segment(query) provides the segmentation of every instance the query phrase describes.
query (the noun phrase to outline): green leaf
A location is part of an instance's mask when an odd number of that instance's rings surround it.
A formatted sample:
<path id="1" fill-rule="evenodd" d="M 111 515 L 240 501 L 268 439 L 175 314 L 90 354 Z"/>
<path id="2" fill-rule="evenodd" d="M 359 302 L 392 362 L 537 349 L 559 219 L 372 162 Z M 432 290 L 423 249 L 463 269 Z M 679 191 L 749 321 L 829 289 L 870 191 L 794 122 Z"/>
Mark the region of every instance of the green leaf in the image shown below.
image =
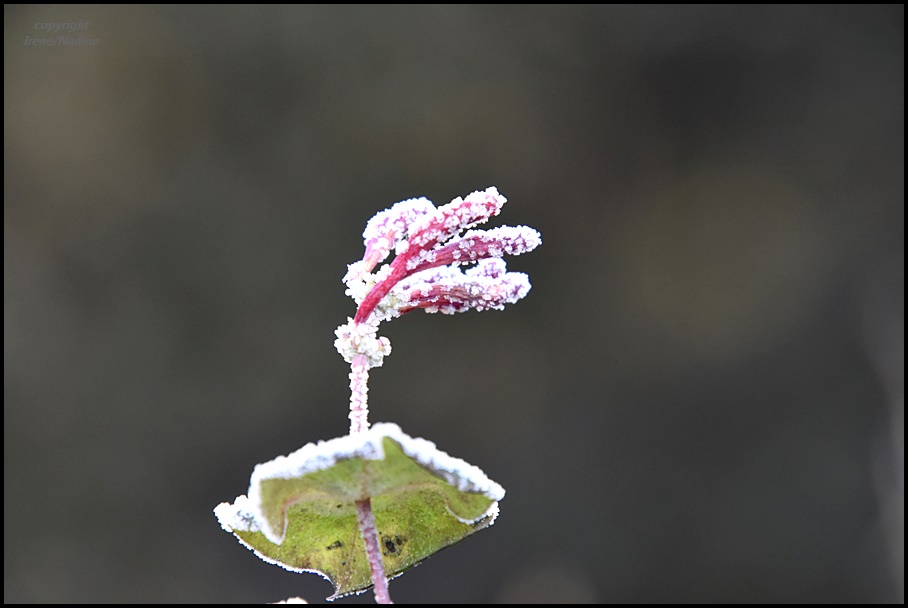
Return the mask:
<path id="1" fill-rule="evenodd" d="M 319 573 L 333 583 L 336 592 L 330 599 L 365 590 L 371 586 L 370 572 L 357 522 L 355 501 L 370 498 L 382 549 L 385 571 L 390 579 L 438 551 L 493 523 L 505 491 L 477 468 L 437 450 L 432 442 L 407 436 L 394 424 L 376 424 L 368 431 L 306 446 L 290 455 L 256 466 L 252 476 L 248 497 L 240 496 L 233 505 L 224 502 L 214 510 L 223 528 L 265 560 L 294 571 Z"/>

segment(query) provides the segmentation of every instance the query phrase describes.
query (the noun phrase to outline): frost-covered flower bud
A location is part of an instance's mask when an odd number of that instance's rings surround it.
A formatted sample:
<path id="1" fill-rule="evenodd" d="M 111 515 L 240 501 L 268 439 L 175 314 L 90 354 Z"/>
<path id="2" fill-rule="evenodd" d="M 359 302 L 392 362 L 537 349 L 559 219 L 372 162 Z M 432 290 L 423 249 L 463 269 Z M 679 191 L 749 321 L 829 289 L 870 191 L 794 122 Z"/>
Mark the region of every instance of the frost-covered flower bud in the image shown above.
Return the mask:
<path id="1" fill-rule="evenodd" d="M 531 251 L 541 244 L 541 236 L 537 231 L 526 226 L 505 226 L 488 230 L 471 230 L 459 239 L 454 239 L 429 251 L 422 252 L 414 260 L 412 271 L 414 273 L 431 268 L 453 264 L 464 264 L 490 258 L 500 258 L 503 254 L 517 255 Z"/>
<path id="2" fill-rule="evenodd" d="M 347 362 L 352 364 L 357 355 L 364 355 L 367 368 L 381 367 L 384 356 L 391 354 L 391 348 L 390 342 L 386 337 L 377 337 L 377 326 L 369 323 L 356 323 L 350 318 L 347 323 L 338 327 L 335 332 L 336 336 L 335 347 Z"/>
<path id="3" fill-rule="evenodd" d="M 470 194 L 465 199 L 458 197 L 448 204 L 438 208 L 436 212 L 418 218 L 410 228 L 409 246 L 424 250 L 448 239 L 466 229 L 477 225 L 498 214 L 501 208 L 507 201 L 493 186 L 482 192 L 477 191 Z"/>
<path id="4" fill-rule="evenodd" d="M 364 256 L 361 262 L 361 269 L 369 273 L 377 264 L 385 260 L 392 249 L 407 238 L 409 228 L 418 218 L 438 211 L 433 203 L 424 197 L 420 197 L 399 202 L 388 209 L 378 213 L 368 222 L 363 234 L 364 244 L 366 248 Z"/>
<path id="5" fill-rule="evenodd" d="M 431 311 L 453 312 L 470 309 L 500 308 L 523 297 L 530 289 L 526 276 L 519 273 L 504 273 L 503 264 L 485 263 L 507 254 L 515 255 L 531 251 L 542 243 L 538 231 L 525 226 L 495 228 L 490 230 L 471 230 L 458 239 L 460 233 L 486 221 L 497 214 L 507 200 L 493 186 L 483 191 L 477 191 L 436 209 L 428 200 L 421 198 L 401 202 L 378 214 L 370 221 L 364 234 L 366 252 L 362 260 L 350 265 L 344 281 L 358 306 L 353 324 L 376 324 L 417 307 Z M 395 248 L 396 258 L 373 275 L 370 271 L 391 252 Z M 477 264 L 474 272 L 462 273 L 457 267 L 464 264 Z M 498 273 L 494 277 L 489 274 L 493 269 Z"/>
<path id="6" fill-rule="evenodd" d="M 414 275 L 413 279 L 424 278 L 421 282 L 408 281 L 395 288 L 394 295 L 401 291 L 399 297 L 404 303 L 397 309 L 402 313 L 418 308 L 424 308 L 428 313 L 441 312 L 447 315 L 472 309 L 479 311 L 490 309 L 503 309 L 505 304 L 514 303 L 523 298 L 531 288 L 527 274 L 515 272 L 506 272 L 504 261 L 499 258 L 482 259 L 475 267 L 463 272 L 457 267 L 449 266 Z"/>

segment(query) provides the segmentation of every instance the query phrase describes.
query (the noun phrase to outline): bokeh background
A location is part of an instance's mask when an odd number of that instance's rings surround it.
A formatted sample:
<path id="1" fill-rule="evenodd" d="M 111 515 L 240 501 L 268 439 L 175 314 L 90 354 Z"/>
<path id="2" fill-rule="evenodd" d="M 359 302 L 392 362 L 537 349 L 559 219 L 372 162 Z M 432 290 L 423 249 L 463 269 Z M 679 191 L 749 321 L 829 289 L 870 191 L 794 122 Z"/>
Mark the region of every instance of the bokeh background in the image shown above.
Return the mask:
<path id="1" fill-rule="evenodd" d="M 497 525 L 434 557 L 390 585 L 397 602 L 901 602 L 904 598 L 904 7 L 827 6 L 723 7 L 500 7 L 46 6 L 4 8 L 4 598 L 5 602 L 266 602 L 297 595 L 321 603 L 332 587 L 317 576 L 290 573 L 258 560 L 219 527 L 211 508 L 246 491 L 253 465 L 347 431 L 347 366 L 333 348 L 333 330 L 355 310 L 339 279 L 362 252 L 361 232 L 371 215 L 401 199 L 425 195 L 439 204 L 494 184 L 511 200 L 494 224 L 527 224 L 543 233 L 542 248 L 508 262 L 534 283 L 528 297 L 508 310 L 448 316 L 413 313 L 383 327 L 395 350 L 370 380 L 372 420 L 392 422 L 481 467 L 508 490 Z M 96 46 L 28 46 L 25 36 L 47 38 L 39 24 L 78 21 Z"/>

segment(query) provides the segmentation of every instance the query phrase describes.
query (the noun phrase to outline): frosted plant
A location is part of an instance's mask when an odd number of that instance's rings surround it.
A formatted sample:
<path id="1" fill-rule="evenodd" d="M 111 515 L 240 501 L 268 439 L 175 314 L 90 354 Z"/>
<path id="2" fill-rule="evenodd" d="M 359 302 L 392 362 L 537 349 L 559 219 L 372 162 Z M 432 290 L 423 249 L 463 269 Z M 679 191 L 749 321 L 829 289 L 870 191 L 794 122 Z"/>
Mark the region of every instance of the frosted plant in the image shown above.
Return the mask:
<path id="1" fill-rule="evenodd" d="M 483 192 L 476 192 L 438 208 L 425 198 L 405 200 L 379 213 L 370 220 L 363 235 L 366 249 L 363 259 L 350 265 L 344 280 L 347 290 L 358 306 L 355 316 L 336 330 L 335 347 L 351 366 L 351 433 L 367 429 L 366 397 L 368 369 L 381 366 L 384 356 L 390 353 L 390 341 L 376 336 L 379 323 L 417 308 L 449 314 L 470 310 L 499 309 L 524 297 L 530 290 L 529 278 L 523 273 L 507 272 L 501 256 L 505 253 L 515 255 L 532 250 L 542 242 L 538 232 L 526 226 L 503 227 L 486 231 L 471 230 L 461 237 L 456 236 L 462 231 L 482 223 L 498 214 L 506 199 L 492 186 Z M 394 260 L 372 273 L 376 265 L 386 259 L 392 250 L 396 252 Z M 474 263 L 473 267 L 463 273 L 460 266 Z"/>
<path id="2" fill-rule="evenodd" d="M 526 274 L 507 271 L 502 255 L 527 253 L 542 243 L 538 232 L 525 226 L 472 230 L 499 213 L 506 200 L 493 186 L 437 208 L 426 198 L 404 200 L 373 216 L 363 232 L 365 251 L 362 259 L 350 265 L 343 281 L 358 307 L 354 316 L 336 330 L 335 348 L 350 365 L 350 436 L 308 445 L 292 454 L 255 467 L 247 496 L 240 496 L 233 504 L 223 503 L 214 510 L 222 526 L 265 560 L 296 571 L 318 572 L 335 584 L 335 597 L 373 587 L 377 603 L 390 603 L 387 581 L 431 554 L 494 522 L 504 490 L 477 468 L 438 450 L 430 441 L 408 437 L 394 424 L 380 424 L 370 429 L 368 418 L 368 370 L 380 366 L 391 350 L 389 339 L 377 335 L 380 323 L 417 309 L 448 314 L 470 310 L 500 309 L 523 298 L 531 288 Z M 394 252 L 391 263 L 381 264 Z"/>

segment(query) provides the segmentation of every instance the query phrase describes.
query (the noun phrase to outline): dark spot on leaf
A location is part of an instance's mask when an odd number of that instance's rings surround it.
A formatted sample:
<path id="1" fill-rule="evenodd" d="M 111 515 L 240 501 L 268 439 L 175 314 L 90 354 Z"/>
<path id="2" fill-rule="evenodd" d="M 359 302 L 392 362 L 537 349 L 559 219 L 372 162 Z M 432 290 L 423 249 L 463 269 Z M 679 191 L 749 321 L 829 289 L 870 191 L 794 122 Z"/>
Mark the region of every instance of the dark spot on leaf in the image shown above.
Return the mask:
<path id="1" fill-rule="evenodd" d="M 395 541 L 398 546 L 400 546 L 404 543 L 403 542 L 400 536 L 395 536 Z"/>
<path id="2" fill-rule="evenodd" d="M 341 504 L 337 504 L 336 507 L 337 508 L 339 509 L 343 507 L 342 506 Z"/>
<path id="3" fill-rule="evenodd" d="M 347 565 L 346 564 L 346 561 L 342 561 L 341 564 L 343 566 Z"/>
<path id="4" fill-rule="evenodd" d="M 392 539 L 387 537 L 382 537 L 382 543 L 389 553 L 396 553 L 397 549 Z"/>

